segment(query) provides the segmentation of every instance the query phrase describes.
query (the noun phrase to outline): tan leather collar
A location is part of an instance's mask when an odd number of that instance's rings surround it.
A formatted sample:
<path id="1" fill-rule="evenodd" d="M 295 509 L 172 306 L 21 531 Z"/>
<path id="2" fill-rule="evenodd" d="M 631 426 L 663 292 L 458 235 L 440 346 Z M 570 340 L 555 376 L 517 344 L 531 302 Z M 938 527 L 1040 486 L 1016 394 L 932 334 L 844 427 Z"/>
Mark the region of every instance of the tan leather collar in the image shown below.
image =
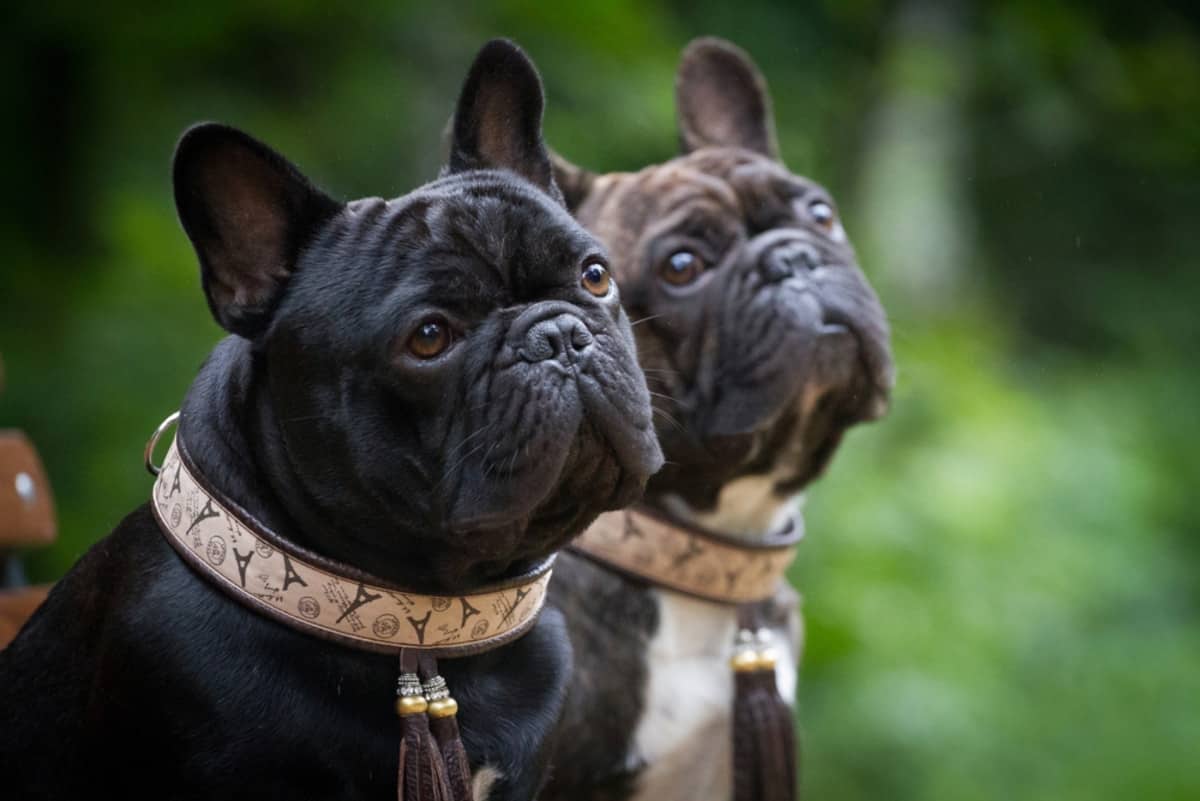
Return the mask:
<path id="1" fill-rule="evenodd" d="M 803 536 L 802 524 L 797 516 L 785 529 L 761 542 L 749 543 L 697 527 L 676 522 L 648 509 L 638 507 L 601 515 L 570 547 L 586 556 L 651 583 L 709 600 L 733 604 L 761 601 L 771 597 L 795 556 L 795 546 Z"/>
<path id="2" fill-rule="evenodd" d="M 191 566 L 231 596 L 252 609 L 301 631 L 362 649 L 390 653 L 412 648 L 441 656 L 462 656 L 486 651 L 513 640 L 528 631 L 544 603 L 551 574 L 552 556 L 524 576 L 463 595 L 443 596 L 409 592 L 345 565 L 341 565 L 288 543 L 229 500 L 220 498 L 188 460 L 182 441 L 174 441 L 154 482 L 152 509 L 167 540 Z"/>

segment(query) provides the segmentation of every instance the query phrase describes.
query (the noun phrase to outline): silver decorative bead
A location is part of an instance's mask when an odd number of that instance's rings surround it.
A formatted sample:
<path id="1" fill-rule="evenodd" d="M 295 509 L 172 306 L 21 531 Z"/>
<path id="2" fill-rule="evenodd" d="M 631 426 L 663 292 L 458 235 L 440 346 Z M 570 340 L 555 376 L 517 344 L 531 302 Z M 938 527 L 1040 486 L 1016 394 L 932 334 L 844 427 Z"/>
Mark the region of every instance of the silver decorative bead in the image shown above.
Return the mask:
<path id="1" fill-rule="evenodd" d="M 449 693 L 447 684 L 443 677 L 437 674 L 422 684 L 423 693 L 429 701 L 440 700 L 449 697 Z"/>
<path id="2" fill-rule="evenodd" d="M 423 696 L 422 685 L 418 675 L 414 673 L 403 673 L 398 677 L 397 695 L 404 697 Z"/>

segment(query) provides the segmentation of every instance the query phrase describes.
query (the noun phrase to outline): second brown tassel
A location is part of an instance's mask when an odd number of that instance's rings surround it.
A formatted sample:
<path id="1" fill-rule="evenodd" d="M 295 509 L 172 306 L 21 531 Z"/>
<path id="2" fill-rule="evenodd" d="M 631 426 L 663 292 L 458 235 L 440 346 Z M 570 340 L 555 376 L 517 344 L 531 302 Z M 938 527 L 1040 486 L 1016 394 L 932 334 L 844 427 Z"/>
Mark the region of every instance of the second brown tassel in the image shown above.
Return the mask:
<path id="1" fill-rule="evenodd" d="M 742 629 L 731 664 L 735 673 L 735 690 L 733 722 L 734 801 L 793 801 L 797 798 L 796 743 L 791 710 L 779 695 L 775 672 L 776 659 L 768 644 L 769 637 L 763 629 L 761 638 L 748 629 Z"/>
<path id="2" fill-rule="evenodd" d="M 429 702 L 428 715 L 430 728 L 439 747 L 446 771 L 452 801 L 472 801 L 473 793 L 471 771 L 464 745 L 461 739 L 457 718 L 458 704 L 450 695 L 444 679 L 435 672 L 430 677 L 422 676 L 424 693 Z"/>

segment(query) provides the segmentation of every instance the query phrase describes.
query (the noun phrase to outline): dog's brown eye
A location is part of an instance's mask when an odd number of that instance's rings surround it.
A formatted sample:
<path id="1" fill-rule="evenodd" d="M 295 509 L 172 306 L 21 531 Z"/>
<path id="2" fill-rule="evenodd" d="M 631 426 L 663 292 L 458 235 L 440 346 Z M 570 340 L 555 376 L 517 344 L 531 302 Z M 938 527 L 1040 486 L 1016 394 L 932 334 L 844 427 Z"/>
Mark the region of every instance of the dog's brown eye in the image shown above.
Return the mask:
<path id="1" fill-rule="evenodd" d="M 678 251 L 671 255 L 664 264 L 661 270 L 661 276 L 667 283 L 677 286 L 684 286 L 697 280 L 704 270 L 704 264 L 700 257 L 690 251 Z"/>
<path id="2" fill-rule="evenodd" d="M 835 219 L 835 214 L 833 209 L 829 203 L 818 200 L 809 204 L 808 209 L 809 213 L 814 221 L 819 225 L 827 229 L 832 229 Z"/>
<path id="3" fill-rule="evenodd" d="M 444 319 L 435 317 L 423 321 L 409 339 L 408 348 L 411 353 L 421 359 L 431 359 L 441 354 L 448 348 L 452 341 L 452 335 L 450 327 Z"/>
<path id="4" fill-rule="evenodd" d="M 611 276 L 609 272 L 601 263 L 591 262 L 585 266 L 581 275 L 581 285 L 594 296 L 602 297 L 608 294 L 611 284 Z"/>

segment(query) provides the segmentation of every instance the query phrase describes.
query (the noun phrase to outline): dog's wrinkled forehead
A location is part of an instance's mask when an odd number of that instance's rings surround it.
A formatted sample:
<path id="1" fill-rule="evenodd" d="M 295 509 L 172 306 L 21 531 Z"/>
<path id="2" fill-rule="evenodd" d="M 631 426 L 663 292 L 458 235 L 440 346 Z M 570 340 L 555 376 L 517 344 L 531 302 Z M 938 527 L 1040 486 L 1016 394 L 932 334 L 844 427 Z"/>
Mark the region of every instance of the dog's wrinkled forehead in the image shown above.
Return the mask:
<path id="1" fill-rule="evenodd" d="M 781 163 L 752 152 L 736 148 L 706 148 L 644 171 L 639 191 L 648 194 L 655 204 L 660 219 L 685 206 L 711 206 L 726 216 L 742 220 L 752 233 L 795 223 L 795 205 L 819 199 L 831 204 L 828 192 L 817 183 L 789 172 Z"/>
<path id="2" fill-rule="evenodd" d="M 604 253 L 602 247 L 573 220 L 567 212 L 544 193 L 497 173 L 475 172 L 440 179 L 411 194 L 389 201 L 374 198 L 355 201 L 347 206 L 344 222 L 326 238 L 358 259 L 366 258 L 405 275 L 433 294 L 467 301 L 495 301 L 500 293 L 509 302 L 532 299 L 555 288 L 575 285 L 581 260 Z"/>

